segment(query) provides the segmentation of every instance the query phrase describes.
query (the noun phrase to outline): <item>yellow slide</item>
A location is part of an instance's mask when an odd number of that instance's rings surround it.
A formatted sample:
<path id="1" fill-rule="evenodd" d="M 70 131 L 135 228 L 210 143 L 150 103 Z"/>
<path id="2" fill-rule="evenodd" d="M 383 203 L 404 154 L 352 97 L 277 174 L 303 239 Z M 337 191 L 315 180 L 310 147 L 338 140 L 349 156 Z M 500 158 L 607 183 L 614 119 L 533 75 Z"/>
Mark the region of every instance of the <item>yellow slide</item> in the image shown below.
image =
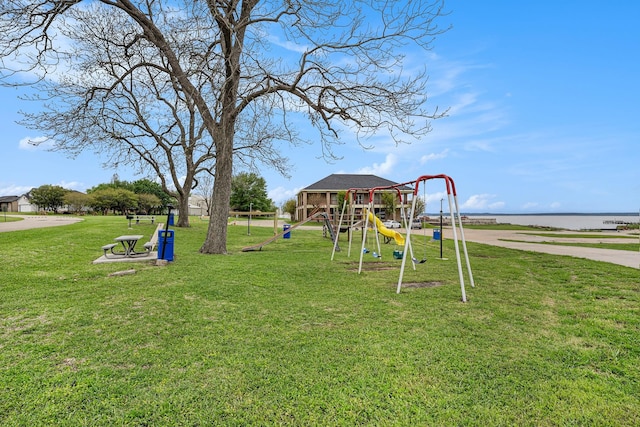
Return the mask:
<path id="1" fill-rule="evenodd" d="M 378 231 L 385 236 L 394 239 L 397 245 L 404 246 L 405 242 L 403 235 L 396 231 L 391 230 L 384 226 L 382 222 L 379 218 L 374 216 L 371 212 L 368 212 L 369 220 L 371 224 L 375 220 L 375 224 Z"/>

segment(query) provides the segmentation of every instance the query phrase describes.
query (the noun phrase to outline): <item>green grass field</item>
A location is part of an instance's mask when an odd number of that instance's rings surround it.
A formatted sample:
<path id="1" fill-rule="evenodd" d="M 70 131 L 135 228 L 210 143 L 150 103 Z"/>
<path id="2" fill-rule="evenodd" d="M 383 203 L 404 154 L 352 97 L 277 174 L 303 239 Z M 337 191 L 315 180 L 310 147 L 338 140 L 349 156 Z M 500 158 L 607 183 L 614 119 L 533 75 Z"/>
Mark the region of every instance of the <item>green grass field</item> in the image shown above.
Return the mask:
<path id="1" fill-rule="evenodd" d="M 21 221 L 24 219 L 17 217 L 13 217 L 10 213 L 8 217 L 5 213 L 1 213 L 0 216 L 0 222 L 12 222 Z"/>
<path id="2" fill-rule="evenodd" d="M 368 256 L 361 275 L 357 275 L 359 244 L 348 258 L 345 234 L 341 235 L 341 250 L 331 262 L 331 242 L 316 231 L 293 230 L 290 239 L 281 239 L 256 252 L 241 253 L 240 248 L 271 236 L 272 228 L 237 226 L 229 226 L 229 255 L 215 256 L 199 254 L 208 223 L 194 218 L 191 228 L 175 230 L 175 261 L 161 268 L 150 263 L 92 264 L 102 253 L 99 247 L 121 234 L 131 233 L 122 217 L 89 217 L 75 225 L 0 234 L 1 279 L 0 292 L 0 426 L 105 426 L 288 425 L 305 426 L 400 425 L 639 426 L 640 420 L 640 290 L 638 270 L 610 264 L 468 243 L 476 287 L 467 286 L 468 303 L 462 303 L 452 241 L 444 240 L 445 261 L 439 260 L 439 243 L 414 242 L 416 254 L 430 259 L 415 270 L 406 269 L 402 294 L 395 294 L 400 262 L 391 256 L 395 246 L 385 244 L 382 261 Z M 133 230 L 148 239 L 156 226 L 140 225 Z M 110 277 L 111 273 L 133 268 L 136 274 Z"/>

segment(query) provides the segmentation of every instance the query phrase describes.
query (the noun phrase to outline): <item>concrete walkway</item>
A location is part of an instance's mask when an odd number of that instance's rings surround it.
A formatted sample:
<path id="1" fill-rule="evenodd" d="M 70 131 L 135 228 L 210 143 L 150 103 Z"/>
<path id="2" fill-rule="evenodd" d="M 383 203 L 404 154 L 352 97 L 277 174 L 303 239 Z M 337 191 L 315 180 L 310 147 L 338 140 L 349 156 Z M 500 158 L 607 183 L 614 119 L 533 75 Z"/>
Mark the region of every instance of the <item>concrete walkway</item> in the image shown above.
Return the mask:
<path id="1" fill-rule="evenodd" d="M 572 246 L 565 246 L 545 244 L 544 242 L 573 243 L 636 243 L 640 244 L 639 238 L 635 234 L 635 240 L 615 238 L 619 233 L 610 232 L 611 237 L 607 237 L 607 232 L 602 232 L 602 238 L 589 238 L 571 237 L 587 233 L 581 232 L 553 232 L 553 234 L 564 234 L 562 238 L 547 237 L 533 232 L 510 230 L 489 230 L 463 229 L 466 242 L 475 242 L 513 249 L 576 257 L 612 263 L 638 269 L 640 265 L 640 251 L 619 250 Z M 452 237 L 451 229 L 444 228 L 445 238 Z"/>
<path id="2" fill-rule="evenodd" d="M 17 231 L 30 229 L 67 225 L 82 221 L 84 219 L 69 215 L 26 215 L 8 214 L 5 216 L 10 217 L 23 218 L 23 220 L 6 222 L 0 219 L 0 232 Z"/>

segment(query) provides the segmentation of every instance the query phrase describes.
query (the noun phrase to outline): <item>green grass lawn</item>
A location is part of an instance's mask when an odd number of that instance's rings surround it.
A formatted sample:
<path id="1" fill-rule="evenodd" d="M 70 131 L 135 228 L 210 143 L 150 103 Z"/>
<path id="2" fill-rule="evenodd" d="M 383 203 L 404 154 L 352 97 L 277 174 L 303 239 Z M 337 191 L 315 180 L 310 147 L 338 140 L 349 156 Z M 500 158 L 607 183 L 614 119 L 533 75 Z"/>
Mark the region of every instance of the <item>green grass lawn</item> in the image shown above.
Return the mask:
<path id="1" fill-rule="evenodd" d="M 23 218 L 11 216 L 8 216 L 0 213 L 0 222 L 12 222 L 23 221 Z"/>
<path id="2" fill-rule="evenodd" d="M 540 242 L 543 244 L 565 246 L 588 247 L 604 249 L 625 250 L 630 251 L 639 252 L 640 244 L 636 241 L 634 242 L 632 241 L 628 243 L 582 243 L 560 242 Z"/>
<path id="3" fill-rule="evenodd" d="M 636 252 L 640 251 L 640 243 L 637 236 L 625 234 L 620 235 L 616 234 L 580 234 L 576 233 L 570 234 L 535 233 L 536 235 L 559 240 L 555 241 L 536 242 L 539 244 L 544 244 L 562 246 L 590 247 L 594 248 L 634 251 Z M 578 242 L 562 241 L 562 239 L 578 239 L 611 239 L 620 240 L 620 243 L 588 242 Z M 521 242 L 529 242 L 526 240 L 500 239 L 504 241 Z"/>
<path id="4" fill-rule="evenodd" d="M 252 227 L 248 237 L 246 225 L 229 226 L 229 256 L 211 256 L 198 253 L 209 223 L 195 219 L 190 228 L 175 230 L 175 261 L 161 268 L 149 263 L 92 265 L 102 253 L 100 247 L 118 235 L 131 233 L 122 217 L 86 217 L 83 222 L 66 226 L 0 234 L 1 279 L 0 292 L 0 426 L 225 425 L 401 425 L 517 425 L 548 426 L 565 425 L 634 426 L 640 423 L 640 292 L 638 270 L 610 264 L 468 243 L 476 287 L 467 286 L 468 303 L 462 304 L 452 240 L 444 240 L 445 261 L 438 260 L 439 242 L 413 246 L 418 256 L 428 255 L 428 262 L 406 270 L 402 294 L 395 294 L 400 263 L 391 256 L 395 245 L 384 245 L 382 261 L 368 255 L 361 275 L 357 275 L 359 244 L 348 258 L 345 234 L 340 235 L 342 249 L 331 262 L 331 242 L 318 231 L 293 230 L 290 239 L 280 239 L 257 252 L 240 252 L 241 247 L 269 238 L 273 228 Z M 155 225 L 138 225 L 134 231 L 148 239 Z M 110 277 L 110 273 L 133 268 L 136 274 Z"/>
<path id="5" fill-rule="evenodd" d="M 638 235 L 621 234 L 611 233 L 595 233 L 597 234 L 589 233 L 588 234 L 582 233 L 573 233 L 569 234 L 563 233 L 528 233 L 550 238 L 571 238 L 594 239 L 620 239 L 625 240 L 638 241 Z"/>

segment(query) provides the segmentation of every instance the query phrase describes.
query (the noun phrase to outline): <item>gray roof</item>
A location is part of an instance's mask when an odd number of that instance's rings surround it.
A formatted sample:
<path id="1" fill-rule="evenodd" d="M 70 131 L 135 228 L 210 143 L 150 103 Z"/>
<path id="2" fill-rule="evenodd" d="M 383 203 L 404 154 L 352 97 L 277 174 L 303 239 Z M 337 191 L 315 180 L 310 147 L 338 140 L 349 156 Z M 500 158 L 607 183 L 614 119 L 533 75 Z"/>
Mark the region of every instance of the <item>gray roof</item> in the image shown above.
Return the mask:
<path id="1" fill-rule="evenodd" d="M 396 185 L 398 183 L 370 174 L 366 175 L 360 174 L 332 174 L 306 187 L 302 190 L 312 190 L 316 191 L 325 190 L 337 190 L 335 191 L 346 190 L 352 188 L 359 188 L 368 189 L 376 187 L 384 187 Z M 411 188 L 403 186 L 401 190 L 408 190 Z"/>
<path id="2" fill-rule="evenodd" d="M 0 203 L 9 203 L 17 201 L 19 198 L 19 196 L 0 196 Z"/>

